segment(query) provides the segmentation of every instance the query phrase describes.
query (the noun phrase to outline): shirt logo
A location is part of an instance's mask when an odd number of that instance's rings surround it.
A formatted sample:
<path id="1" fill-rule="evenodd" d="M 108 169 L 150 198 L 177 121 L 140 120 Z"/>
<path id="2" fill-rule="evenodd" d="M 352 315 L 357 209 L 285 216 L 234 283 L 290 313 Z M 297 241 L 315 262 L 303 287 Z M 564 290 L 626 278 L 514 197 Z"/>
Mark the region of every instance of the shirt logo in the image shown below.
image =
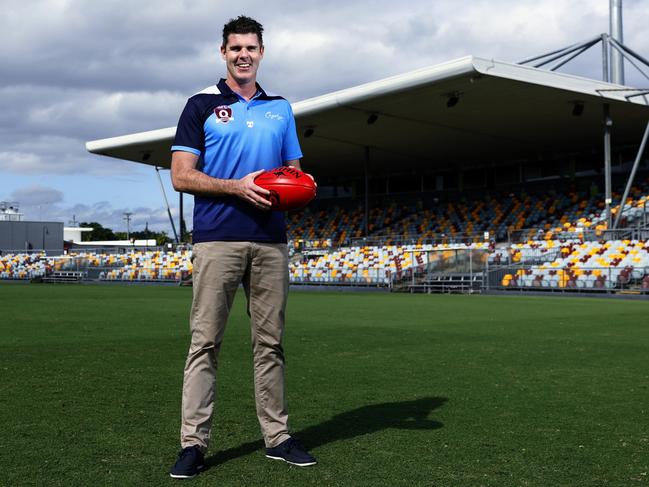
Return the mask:
<path id="1" fill-rule="evenodd" d="M 249 128 L 253 128 L 254 126 L 254 121 L 249 120 L 249 121 L 245 122 L 247 123 L 247 127 Z"/>
<path id="2" fill-rule="evenodd" d="M 283 116 L 279 114 L 275 114 L 269 111 L 268 110 L 265 114 L 265 116 L 266 118 L 280 121 L 284 119 L 284 117 Z"/>
<path id="3" fill-rule="evenodd" d="M 215 108 L 214 111 L 217 121 L 217 123 L 227 123 L 234 120 L 232 113 L 232 109 L 226 105 L 222 105 Z"/>

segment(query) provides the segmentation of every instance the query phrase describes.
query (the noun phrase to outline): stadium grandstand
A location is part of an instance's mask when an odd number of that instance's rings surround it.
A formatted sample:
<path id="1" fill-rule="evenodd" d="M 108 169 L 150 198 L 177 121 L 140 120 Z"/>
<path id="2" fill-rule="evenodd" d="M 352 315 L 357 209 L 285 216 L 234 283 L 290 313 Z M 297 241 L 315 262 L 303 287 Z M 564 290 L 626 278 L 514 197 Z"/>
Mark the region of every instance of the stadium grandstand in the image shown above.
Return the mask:
<path id="1" fill-rule="evenodd" d="M 293 284 L 371 286 L 398 289 L 436 291 L 459 291 L 493 289 L 629 292 L 649 293 L 649 231 L 648 224 L 649 178 L 639 185 L 634 186 L 623 209 L 627 225 L 621 230 L 608 230 L 603 220 L 603 205 L 597 195 L 576 192 L 554 195 L 525 193 L 441 203 L 427 209 L 426 195 L 412 195 L 389 207 L 372 207 L 372 232 L 367 238 L 358 233 L 363 211 L 362 205 L 326 209 L 310 208 L 288 215 L 291 256 L 289 274 Z M 49 256 L 45 253 L 6 253 L 0 257 L 0 279 L 43 279 L 55 282 L 69 282 L 83 279 L 125 282 L 185 282 L 191 278 L 191 250 L 182 246 L 172 250 L 153 250 L 137 249 L 108 252 L 78 249 L 59 256 Z M 621 209 L 613 207 L 614 216 Z"/>
<path id="2" fill-rule="evenodd" d="M 622 58 L 641 71 L 649 63 L 612 35 L 602 34 L 587 41 L 515 64 L 471 56 L 310 99 L 293 104 L 300 141 L 305 155 L 303 164 L 319 183 L 318 197 L 308 208 L 287 214 L 290 255 L 289 277 L 294 285 L 369 286 L 393 290 L 433 292 L 540 291 L 649 294 L 649 162 L 643 153 L 649 133 L 649 90 L 624 85 Z M 73 249 L 58 257 L 41 252 L 5 252 L 0 258 L 0 278 L 65 282 L 86 280 L 128 282 L 191 282 L 191 246 L 179 241 L 177 248 L 112 251 Z M 176 127 L 87 142 L 89 152 L 150 165 L 157 170 L 170 167 L 170 148 Z M 594 80 L 556 71 L 571 59 L 598 44 L 603 44 L 603 80 Z M 617 54 L 620 61 L 613 64 L 611 53 Z"/>

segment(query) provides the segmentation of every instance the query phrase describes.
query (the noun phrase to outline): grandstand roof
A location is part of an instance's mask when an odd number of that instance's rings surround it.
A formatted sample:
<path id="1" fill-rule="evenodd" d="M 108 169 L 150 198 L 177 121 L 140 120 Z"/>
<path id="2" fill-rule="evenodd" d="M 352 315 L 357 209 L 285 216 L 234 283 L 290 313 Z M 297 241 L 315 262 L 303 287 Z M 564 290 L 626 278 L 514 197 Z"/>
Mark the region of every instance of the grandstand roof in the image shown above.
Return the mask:
<path id="1" fill-rule="evenodd" d="M 613 144 L 638 143 L 649 116 L 649 96 L 629 97 L 639 90 L 591 79 L 493 60 L 469 56 L 456 60 L 312 98 L 293 104 L 305 165 L 313 173 L 363 173 L 366 147 L 370 147 L 372 172 L 392 171 L 395 165 L 421 168 L 425 166 L 442 167 L 464 161 L 483 161 L 522 158 L 560 151 L 600 150 L 602 146 L 602 105 L 609 102 L 614 123 L 612 132 Z M 162 129 L 87 142 L 86 147 L 90 152 L 162 167 L 170 166 L 170 148 L 176 127 Z M 576 103 L 584 105 L 580 116 L 572 115 Z M 457 97 L 455 106 L 447 106 L 451 97 Z M 374 123 L 370 123 L 372 114 L 376 116 Z"/>

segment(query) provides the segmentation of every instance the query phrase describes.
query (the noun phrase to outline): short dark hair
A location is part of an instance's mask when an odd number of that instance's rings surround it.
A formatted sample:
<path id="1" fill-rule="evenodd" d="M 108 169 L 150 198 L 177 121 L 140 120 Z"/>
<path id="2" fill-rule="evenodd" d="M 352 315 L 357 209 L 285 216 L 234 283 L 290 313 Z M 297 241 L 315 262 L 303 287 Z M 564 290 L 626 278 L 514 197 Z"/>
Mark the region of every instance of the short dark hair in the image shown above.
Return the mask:
<path id="1" fill-rule="evenodd" d="M 257 35 L 260 46 L 263 46 L 263 38 L 262 40 L 263 27 L 259 22 L 249 17 L 241 15 L 234 19 L 230 19 L 223 27 L 223 47 L 227 45 L 228 36 L 231 34 L 246 34 L 253 33 Z"/>

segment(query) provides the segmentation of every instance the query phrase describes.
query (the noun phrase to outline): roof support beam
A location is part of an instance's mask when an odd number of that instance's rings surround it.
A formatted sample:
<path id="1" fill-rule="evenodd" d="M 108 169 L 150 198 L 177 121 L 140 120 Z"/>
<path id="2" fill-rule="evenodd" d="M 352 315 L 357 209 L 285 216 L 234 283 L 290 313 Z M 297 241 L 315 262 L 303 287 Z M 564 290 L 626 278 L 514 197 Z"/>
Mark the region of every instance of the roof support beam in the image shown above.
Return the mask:
<path id="1" fill-rule="evenodd" d="M 617 52 L 625 59 L 634 67 L 639 71 L 639 73 L 647 79 L 649 79 L 649 76 L 634 62 L 633 57 L 644 64 L 649 68 L 649 65 L 643 57 L 631 54 L 631 51 L 623 45 L 611 38 L 611 47 L 613 48 L 613 52 Z"/>
<path id="2" fill-rule="evenodd" d="M 604 147 L 605 165 L 604 169 L 605 175 L 605 213 L 607 229 L 610 229 L 612 224 L 611 213 L 612 194 L 611 183 L 611 134 L 612 120 L 610 114 L 610 105 L 606 102 L 603 106 L 604 138 Z"/>
<path id="3" fill-rule="evenodd" d="M 157 174 L 161 189 L 164 201 L 174 236 L 175 242 L 180 243 L 178 236 L 172 216 L 163 183 L 160 174 L 160 168 L 156 165 L 155 168 Z"/>
<path id="4" fill-rule="evenodd" d="M 609 82 L 609 47 L 608 42 L 609 38 L 607 34 L 601 34 L 602 48 L 602 78 L 604 82 Z"/>
<path id="5" fill-rule="evenodd" d="M 643 63 L 647 66 L 649 66 L 649 60 L 648 60 L 625 45 L 613 39 L 612 38 L 611 42 L 623 50 Z"/>
<path id="6" fill-rule="evenodd" d="M 583 42 L 570 45 L 564 48 L 523 60 L 516 64 L 524 65 L 541 59 L 548 58 L 533 66 L 538 68 L 583 48 L 588 45 L 589 46 L 601 41 L 601 36 L 597 36 Z"/>
<path id="7" fill-rule="evenodd" d="M 366 145 L 364 149 L 365 151 L 364 178 L 365 191 L 364 212 L 364 236 L 367 237 L 369 236 L 369 176 L 370 154 L 370 148 Z"/>
<path id="8" fill-rule="evenodd" d="M 595 39 L 585 44 L 582 48 L 574 53 L 566 59 L 561 61 L 555 65 L 550 68 L 550 71 L 555 71 L 559 68 L 567 63 L 576 57 L 582 54 L 589 49 L 594 45 L 599 42 L 599 39 Z"/>
<path id="9" fill-rule="evenodd" d="M 572 45 L 559 49 L 543 54 L 528 58 L 517 63 L 523 65 L 547 57 L 557 54 L 562 53 L 561 56 L 573 51 L 590 40 L 585 42 L 572 44 Z"/>
<path id="10" fill-rule="evenodd" d="M 184 242 L 184 231 L 185 227 L 184 218 L 184 194 L 181 190 L 179 193 L 179 220 L 180 238 L 179 242 L 182 243 Z"/>
<path id="11" fill-rule="evenodd" d="M 617 213 L 615 221 L 612 228 L 617 229 L 621 220 L 623 210 L 635 176 L 638 167 L 642 158 L 649 135 L 649 121 L 646 126 L 644 134 L 636 157 L 623 195 L 621 200 L 619 209 Z"/>

